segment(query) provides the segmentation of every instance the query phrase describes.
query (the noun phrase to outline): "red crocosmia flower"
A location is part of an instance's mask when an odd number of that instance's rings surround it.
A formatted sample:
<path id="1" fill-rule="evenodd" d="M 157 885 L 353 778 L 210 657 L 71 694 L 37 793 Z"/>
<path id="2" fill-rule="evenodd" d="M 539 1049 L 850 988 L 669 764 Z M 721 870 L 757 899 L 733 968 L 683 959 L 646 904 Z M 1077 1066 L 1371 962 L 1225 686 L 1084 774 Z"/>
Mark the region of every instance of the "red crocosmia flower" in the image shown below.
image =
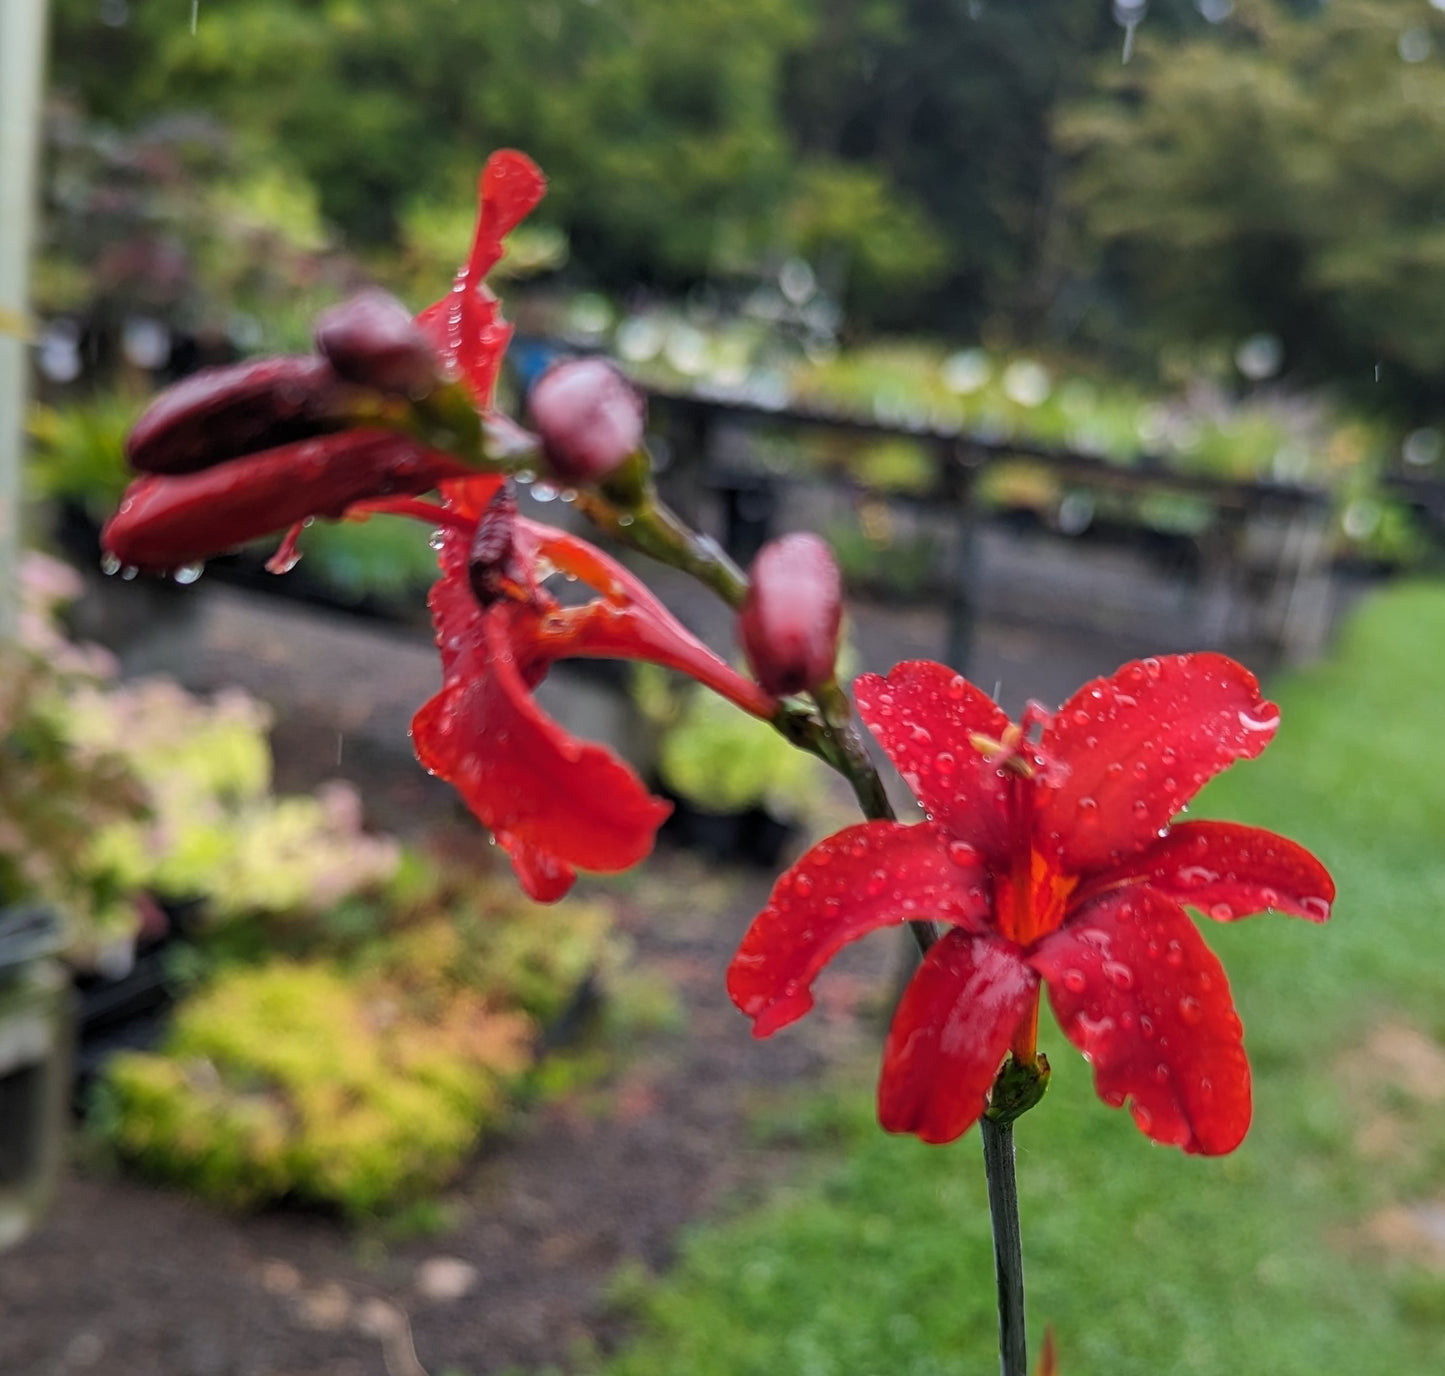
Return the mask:
<path id="1" fill-rule="evenodd" d="M 1224 922 L 1268 907 L 1318 922 L 1328 917 L 1334 886 L 1321 864 L 1300 846 L 1264 830 L 1220 821 L 1171 822 L 1204 782 L 1237 759 L 1257 756 L 1277 730 L 1278 714 L 1245 668 L 1218 654 L 1197 654 L 1139 661 L 1083 687 L 1053 716 L 1033 704 L 1016 725 L 982 692 L 942 664 L 911 662 L 856 683 L 859 711 L 919 799 L 929 819 L 913 827 L 878 820 L 850 828 L 817 845 L 781 878 L 729 969 L 729 993 L 765 1037 L 811 1007 L 810 983 L 841 944 L 879 926 L 923 918 L 947 924 L 900 1001 L 885 1048 L 878 1100 L 883 1127 L 939 1143 L 955 1139 L 977 1119 L 1005 1054 L 1032 1062 L 1041 983 L 1066 1035 L 1093 1065 L 1097 1091 L 1113 1107 L 1130 1100 L 1137 1126 L 1154 1140 L 1204 1154 L 1228 1153 L 1243 1139 L 1251 1116 L 1249 1071 L 1226 977 L 1182 905 Z"/>
<path id="2" fill-rule="evenodd" d="M 670 807 L 649 795 L 633 771 L 599 744 L 578 741 L 544 713 L 531 694 L 554 661 L 576 656 L 646 660 L 685 672 L 758 716 L 770 717 L 778 703 L 689 634 L 637 579 L 593 546 L 574 536 L 517 516 L 510 494 L 494 479 L 475 478 L 448 486 L 440 558 L 442 575 L 429 597 L 443 669 L 444 687 L 417 712 L 413 725 L 414 747 L 423 766 L 452 783 L 510 856 L 523 888 L 538 901 L 554 901 L 570 889 L 577 868 L 608 872 L 625 870 L 646 856 Z M 582 605 L 562 606 L 542 584 L 552 571 L 572 576 L 597 594 Z"/>

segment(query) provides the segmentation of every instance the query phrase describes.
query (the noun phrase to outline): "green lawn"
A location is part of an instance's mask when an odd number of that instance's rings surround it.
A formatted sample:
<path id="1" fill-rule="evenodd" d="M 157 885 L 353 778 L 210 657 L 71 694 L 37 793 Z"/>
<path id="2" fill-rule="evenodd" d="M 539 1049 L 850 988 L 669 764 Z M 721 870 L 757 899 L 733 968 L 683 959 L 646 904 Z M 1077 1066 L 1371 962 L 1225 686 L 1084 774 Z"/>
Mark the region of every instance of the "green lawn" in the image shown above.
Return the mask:
<path id="1" fill-rule="evenodd" d="M 1017 1130 L 1031 1324 L 1035 1347 L 1046 1321 L 1057 1328 L 1063 1376 L 1165 1376 L 1173 1372 L 1273 1376 L 1435 1376 L 1445 1347 L 1445 1273 L 1411 1250 L 1409 1206 L 1445 1194 L 1445 1007 L 1445 710 L 1445 589 L 1412 585 L 1374 598 L 1348 628 L 1330 662 L 1271 685 L 1285 718 L 1267 755 L 1218 781 L 1196 810 L 1272 826 L 1317 850 L 1340 885 L 1336 919 L 1324 929 L 1272 915 L 1206 933 L 1230 972 L 1256 1073 L 1256 1122 L 1242 1149 L 1225 1160 L 1202 1160 L 1152 1145 L 1092 1095 L 1086 1067 L 1050 1023 L 1041 1038 L 1055 1065 L 1054 1089 Z M 695 1231 L 673 1273 L 658 1283 L 619 1285 L 638 1312 L 639 1338 L 602 1368 L 611 1376 L 926 1376 L 997 1371 L 991 1254 L 976 1132 L 942 1150 L 886 1136 L 872 1122 L 868 1087 L 844 1073 L 817 1101 L 781 1113 L 810 1143 L 790 1187 L 735 1220 Z M 1368 1239 L 1390 1221 L 1393 1249 Z"/>

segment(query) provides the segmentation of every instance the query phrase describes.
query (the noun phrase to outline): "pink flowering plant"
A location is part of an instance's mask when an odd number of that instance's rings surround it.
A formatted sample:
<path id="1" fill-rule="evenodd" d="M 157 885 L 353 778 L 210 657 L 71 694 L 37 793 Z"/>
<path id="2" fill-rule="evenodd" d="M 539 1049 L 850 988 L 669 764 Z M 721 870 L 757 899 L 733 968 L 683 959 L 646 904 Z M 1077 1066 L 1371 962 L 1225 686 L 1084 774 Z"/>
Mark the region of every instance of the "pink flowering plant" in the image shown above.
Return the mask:
<path id="1" fill-rule="evenodd" d="M 475 242 L 450 291 L 414 319 L 387 294 L 367 291 L 317 321 L 315 353 L 202 372 L 161 395 L 133 429 L 127 455 L 137 475 L 102 535 L 108 564 L 167 574 L 269 533 L 281 537 L 273 571 L 294 565 L 305 522 L 397 513 L 438 532 L 439 575 L 429 599 L 444 680 L 412 724 L 420 763 L 449 781 L 509 856 L 522 888 L 544 903 L 566 894 L 579 870 L 619 872 L 645 859 L 669 810 L 608 747 L 572 737 L 532 694 L 554 661 L 576 657 L 633 659 L 686 674 L 834 767 L 851 785 L 866 820 L 818 843 L 780 877 L 726 973 L 729 995 L 763 1038 L 807 1014 L 813 980 L 842 945 L 882 926 L 908 926 L 922 958 L 897 1007 L 883 1053 L 877 1108 L 883 1128 L 944 1144 L 981 1125 L 994 1231 L 1004 1376 L 1027 1370 L 1011 1123 L 1042 1100 L 1051 1069 L 1037 1042 L 1044 993 L 1063 1034 L 1085 1056 L 1104 1104 L 1128 1108 L 1145 1136 L 1202 1156 L 1232 1152 L 1250 1126 L 1250 1072 L 1227 979 L 1195 921 L 1231 922 L 1268 909 L 1318 923 L 1328 918 L 1334 885 L 1318 860 L 1294 842 L 1252 826 L 1176 819 L 1211 776 L 1264 750 L 1280 719 L 1247 669 L 1218 653 L 1147 658 L 1085 685 L 1055 712 L 1032 702 L 1015 723 L 986 694 L 944 665 L 918 660 L 857 679 L 851 699 L 835 674 L 843 589 L 830 549 L 813 535 L 788 535 L 764 547 L 747 575 L 660 501 L 648 466 L 642 396 L 606 362 L 588 358 L 556 364 L 531 391 L 529 431 L 493 408 L 493 388 L 510 332 L 485 281 L 511 231 L 544 194 L 542 173 L 521 153 L 499 152 L 483 170 Z M 587 540 L 520 515 L 511 482 L 539 469 L 575 494 L 577 507 L 612 540 L 696 577 L 733 607 L 748 675 L 687 631 L 637 576 Z M 916 796 L 924 820 L 898 821 L 853 718 L 856 712 Z M 547 585 L 560 574 L 587 591 L 563 603 Z"/>

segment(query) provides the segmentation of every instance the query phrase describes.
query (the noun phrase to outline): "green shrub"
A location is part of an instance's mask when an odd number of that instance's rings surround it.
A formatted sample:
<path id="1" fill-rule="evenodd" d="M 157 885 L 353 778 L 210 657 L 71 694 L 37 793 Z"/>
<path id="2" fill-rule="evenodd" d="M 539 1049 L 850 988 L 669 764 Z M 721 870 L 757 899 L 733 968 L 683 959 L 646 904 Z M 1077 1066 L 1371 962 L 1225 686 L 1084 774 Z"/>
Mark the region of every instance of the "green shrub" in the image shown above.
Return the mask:
<path id="1" fill-rule="evenodd" d="M 431 987 L 425 998 L 384 977 L 356 978 L 326 964 L 278 961 L 264 967 L 232 969 L 182 1007 L 163 1055 L 126 1054 L 116 1058 L 107 1073 L 99 1122 L 124 1156 L 155 1176 L 182 1184 L 219 1203 L 245 1207 L 284 1196 L 335 1205 L 350 1215 L 363 1215 L 444 1184 L 483 1132 L 501 1121 L 513 1086 L 528 1064 L 536 1023 L 519 1011 L 499 1011 L 482 995 L 466 989 Z"/>

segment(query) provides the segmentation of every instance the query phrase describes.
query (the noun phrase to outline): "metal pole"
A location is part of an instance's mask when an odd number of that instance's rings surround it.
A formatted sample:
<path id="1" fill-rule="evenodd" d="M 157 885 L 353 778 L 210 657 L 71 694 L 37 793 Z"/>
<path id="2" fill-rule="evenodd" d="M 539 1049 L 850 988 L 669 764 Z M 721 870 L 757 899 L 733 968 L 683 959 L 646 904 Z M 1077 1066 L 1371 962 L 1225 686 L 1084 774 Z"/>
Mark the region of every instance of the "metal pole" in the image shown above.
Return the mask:
<path id="1" fill-rule="evenodd" d="M 24 445 L 29 363 L 29 314 L 28 277 L 36 195 L 36 170 L 45 55 L 46 0 L 0 0 L 0 641 L 14 635 L 18 616 L 18 563 L 20 551 L 21 463 Z"/>

